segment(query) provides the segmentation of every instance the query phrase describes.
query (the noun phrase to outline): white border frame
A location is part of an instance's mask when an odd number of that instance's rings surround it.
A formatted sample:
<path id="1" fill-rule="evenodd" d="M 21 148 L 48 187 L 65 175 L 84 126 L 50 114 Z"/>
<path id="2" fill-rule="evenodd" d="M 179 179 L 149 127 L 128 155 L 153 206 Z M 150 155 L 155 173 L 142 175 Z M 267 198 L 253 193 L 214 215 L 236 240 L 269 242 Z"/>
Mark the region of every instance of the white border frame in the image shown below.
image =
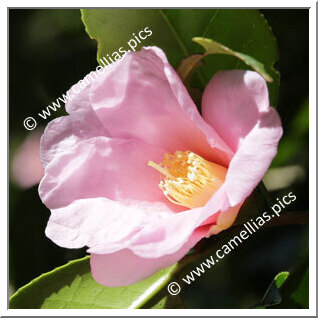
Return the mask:
<path id="1" fill-rule="evenodd" d="M 239 2 L 240 6 L 236 6 L 238 2 L 223 0 L 206 1 L 198 0 L 194 3 L 199 7 L 209 8 L 213 3 L 213 7 L 220 7 L 225 8 L 232 7 L 239 8 L 244 7 L 255 8 L 288 8 L 292 7 L 301 8 L 310 8 L 309 13 L 310 18 L 309 27 L 309 60 L 310 64 L 309 71 L 309 94 L 310 124 L 309 128 L 310 134 L 309 167 L 310 171 L 309 178 L 309 204 L 310 208 L 309 219 L 309 235 L 310 263 L 309 309 L 273 309 L 269 310 L 251 309 L 180 309 L 150 310 L 114 309 L 110 311 L 102 309 L 66 309 L 62 310 L 52 309 L 37 310 L 33 309 L 7 309 L 7 262 L 1 261 L 0 316 L 45 316 L 49 315 L 60 316 L 103 316 L 107 315 L 118 316 L 122 315 L 141 316 L 165 316 L 169 315 L 178 316 L 206 316 L 210 315 L 217 316 L 275 316 L 316 316 L 316 190 L 316 5 L 315 1 L 289 1 L 273 0 L 251 1 L 243 0 Z M 4 84 L 7 80 L 7 73 L 3 70 L 8 70 L 8 47 L 7 50 L 1 50 L 2 77 L 1 96 L 7 96 L 0 109 L 1 115 L 0 135 L 1 149 L 7 149 L 8 128 L 7 124 L 8 112 L 5 106 L 8 102 L 8 88 Z M 185 2 L 180 0 L 174 1 L 161 0 L 156 3 L 138 0 L 133 2 L 121 1 L 107 2 L 107 7 L 130 7 L 134 6 L 143 7 L 184 7 Z M 73 1 L 63 0 L 45 1 L 45 8 L 64 7 L 105 7 L 105 1 L 92 0 L 88 2 L 81 0 Z M 26 2 L 20 0 L 6 1 L 1 6 L 1 32 L 3 41 L 7 38 L 8 14 L 8 7 L 13 8 L 23 7 Z M 2 199 L 1 228 L 0 235 L 3 246 L 2 255 L 7 248 L 8 231 L 7 224 L 7 206 Z M 2 198 L 8 198 L 7 173 L 3 171 L 1 181 L 1 192 Z M 33 0 L 27 3 L 31 7 L 43 7 L 43 1 Z M 6 169 L 8 153 L 6 157 L 1 157 L 3 170 L 6 162 Z"/>

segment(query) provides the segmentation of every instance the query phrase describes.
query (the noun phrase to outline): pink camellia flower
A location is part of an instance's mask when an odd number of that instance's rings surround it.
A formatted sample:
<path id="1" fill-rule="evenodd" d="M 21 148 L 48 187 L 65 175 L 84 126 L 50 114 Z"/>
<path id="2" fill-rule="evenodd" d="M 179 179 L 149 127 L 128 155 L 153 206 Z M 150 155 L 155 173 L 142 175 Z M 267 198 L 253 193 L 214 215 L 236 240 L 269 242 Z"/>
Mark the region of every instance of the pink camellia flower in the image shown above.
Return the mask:
<path id="1" fill-rule="evenodd" d="M 139 52 L 126 54 L 122 60 L 96 75 L 96 80 L 82 89 L 67 102 L 66 109 L 70 115 L 56 119 L 47 126 L 41 141 L 41 159 L 46 172 L 38 190 L 42 199 L 51 212 L 45 234 L 58 245 L 69 248 L 90 247 L 92 275 L 97 282 L 109 286 L 121 286 L 137 282 L 181 259 L 201 238 L 216 234 L 232 225 L 242 204 L 261 180 L 277 151 L 278 142 L 282 134 L 280 119 L 275 110 L 269 106 L 268 92 L 266 84 L 262 77 L 255 72 L 238 70 L 220 72 L 214 76 L 206 88 L 202 100 L 202 118 L 177 74 L 168 62 L 164 53 L 158 47 L 148 47 Z"/>
<path id="2" fill-rule="evenodd" d="M 36 130 L 38 131 L 31 132 L 16 152 L 13 157 L 11 168 L 12 178 L 13 180 L 20 188 L 25 189 L 29 188 L 39 183 L 39 182 L 43 177 L 43 168 L 41 164 L 39 156 L 40 148 L 40 139 L 43 131 Z"/>

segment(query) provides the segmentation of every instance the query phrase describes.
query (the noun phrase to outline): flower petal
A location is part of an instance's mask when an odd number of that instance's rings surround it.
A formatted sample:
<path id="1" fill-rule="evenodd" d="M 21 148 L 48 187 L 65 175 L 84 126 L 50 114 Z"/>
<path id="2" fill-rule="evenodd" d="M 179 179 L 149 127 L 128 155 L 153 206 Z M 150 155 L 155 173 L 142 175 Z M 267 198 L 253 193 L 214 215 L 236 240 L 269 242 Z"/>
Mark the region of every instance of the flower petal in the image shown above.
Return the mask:
<path id="1" fill-rule="evenodd" d="M 220 135 L 235 152 L 235 154 L 230 163 L 224 185 L 226 190 L 231 207 L 235 206 L 243 201 L 252 191 L 262 179 L 277 151 L 278 142 L 282 135 L 282 129 L 279 117 L 276 111 L 271 107 L 269 107 L 268 92 L 265 80 L 256 72 L 239 70 L 219 72 L 212 79 L 204 92 L 202 108 L 204 118 Z"/>
<path id="2" fill-rule="evenodd" d="M 266 112 L 269 108 L 269 103 L 268 92 L 265 80 L 257 73 L 252 71 L 236 70 L 222 71 L 213 76 L 205 90 L 202 99 L 202 116 L 230 147 L 235 153 L 239 147 L 240 142 L 253 128 L 257 124 L 262 112 Z"/>
<path id="3" fill-rule="evenodd" d="M 160 269 L 168 267 L 180 260 L 199 240 L 205 236 L 207 229 L 205 226 L 196 230 L 186 243 L 177 251 L 175 253 L 157 258 L 145 258 L 137 256 L 131 250 L 126 249 L 110 254 L 91 254 L 91 263 L 92 275 L 98 283 L 108 286 L 123 286 L 133 284 L 150 276 Z"/>
<path id="4" fill-rule="evenodd" d="M 104 127 L 93 112 L 83 112 L 85 111 L 72 114 L 72 116 L 64 116 L 55 119 L 48 124 L 42 136 L 41 140 L 40 157 L 43 167 L 45 168 L 51 160 L 65 152 L 69 152 L 79 141 L 98 136 L 107 136 L 109 135 Z"/>
<path id="5" fill-rule="evenodd" d="M 142 228 L 131 240 L 128 244 L 129 247 L 135 254 L 145 258 L 152 257 L 157 258 L 167 254 L 172 254 L 179 250 L 197 228 L 206 223 L 204 223 L 207 219 L 220 211 L 225 211 L 229 208 L 229 204 L 225 189 L 221 187 L 213 196 L 207 205 L 203 207 L 184 211 L 181 213 L 177 213 L 167 214 L 166 216 L 156 220 L 156 222 L 152 222 L 145 224 Z M 154 239 L 153 233 L 156 233 L 156 239 Z M 211 225 L 207 225 L 209 229 Z"/>
<path id="6" fill-rule="evenodd" d="M 170 65 L 163 51 L 156 47 L 143 48 L 141 52 L 127 54 L 111 68 L 94 81 L 91 88 L 91 98 L 92 106 L 100 120 L 114 137 L 121 138 L 137 138 L 166 149 L 171 152 L 178 150 L 184 151 L 190 150 L 212 161 L 223 164 L 227 164 L 233 152 L 218 135 L 202 118 L 179 77 Z"/>
<path id="7" fill-rule="evenodd" d="M 278 142 L 282 135 L 282 129 L 280 119 L 275 109 L 271 108 L 264 112 L 262 112 L 258 122 L 248 135 L 243 139 L 237 152 L 230 163 L 225 181 L 226 189 L 231 206 L 235 206 L 247 198 L 262 179 L 264 176 L 277 152 Z"/>
<path id="8" fill-rule="evenodd" d="M 232 226 L 242 205 L 243 204 L 240 204 L 236 206 L 228 209 L 227 211 L 221 212 L 218 216 L 216 223 L 211 226 L 206 236 L 209 237 L 212 235 L 216 235 L 220 233 L 222 231 Z"/>
<path id="9" fill-rule="evenodd" d="M 102 247 L 104 253 L 112 253 L 120 249 L 125 248 L 127 240 L 145 225 L 151 221 L 155 222 L 166 214 L 172 212 L 162 203 L 150 202 L 131 202 L 125 204 L 105 198 L 92 198 L 77 200 L 65 207 L 57 209 L 53 209 L 45 231 L 47 237 L 60 246 L 68 248 L 80 248 L 84 246 L 95 247 Z"/>
<path id="10" fill-rule="evenodd" d="M 126 200 L 159 201 L 165 200 L 162 192 L 158 187 L 160 177 L 156 171 L 147 165 L 149 159 L 160 162 L 162 160 L 165 150 L 150 145 L 138 140 L 111 139 L 106 137 L 95 137 L 77 143 L 68 152 L 66 147 L 63 152 L 56 153 L 54 159 L 46 166 L 45 175 L 40 184 L 39 189 L 39 193 L 42 200 L 48 208 L 54 209 L 68 205 L 78 199 L 100 197 L 104 197 L 115 200 L 122 201 Z"/>
<path id="11" fill-rule="evenodd" d="M 110 65 L 106 68 L 102 68 L 99 66 L 97 71 L 92 71 L 70 88 L 66 94 L 67 96 L 67 101 L 65 105 L 66 110 L 69 114 L 94 112 L 93 111 L 90 98 L 90 93 L 91 87 L 93 82 L 99 78 L 104 72 L 113 67 L 113 65 Z"/>
<path id="12" fill-rule="evenodd" d="M 131 244 L 131 249 L 140 256 L 145 257 L 158 257 L 167 253 L 174 253 L 180 246 L 191 234 L 196 227 L 207 223 L 207 219 L 214 220 L 213 214 L 221 212 L 216 223 L 217 227 L 212 227 L 210 234 L 215 234 L 231 225 L 234 221 L 240 206 L 261 180 L 264 175 L 277 151 L 278 142 L 282 134 L 281 124 L 277 113 L 273 108 L 269 108 L 266 112 L 262 112 L 259 121 L 242 142 L 239 149 L 230 163 L 225 181 L 223 184 L 204 207 L 190 210 L 174 215 L 170 215 L 168 219 L 159 220 L 155 225 L 152 224 L 144 226 L 142 230 L 135 235 L 134 240 Z M 151 242 L 148 235 L 153 231 L 158 231 L 165 232 L 161 235 L 164 239 L 159 242 Z"/>

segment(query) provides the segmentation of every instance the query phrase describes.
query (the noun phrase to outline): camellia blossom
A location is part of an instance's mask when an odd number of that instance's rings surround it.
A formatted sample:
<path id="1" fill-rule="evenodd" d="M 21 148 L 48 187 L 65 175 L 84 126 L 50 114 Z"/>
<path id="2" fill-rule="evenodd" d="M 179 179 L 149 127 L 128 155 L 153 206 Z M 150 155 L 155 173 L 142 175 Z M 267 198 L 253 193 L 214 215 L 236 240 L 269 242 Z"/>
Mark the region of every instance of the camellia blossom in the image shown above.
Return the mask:
<path id="1" fill-rule="evenodd" d="M 12 176 L 13 181 L 22 189 L 27 189 L 39 183 L 39 182 L 43 177 L 43 168 L 41 164 L 39 156 L 40 148 L 40 139 L 43 131 L 36 131 L 30 133 L 22 144 L 15 153 L 13 157 L 11 168 Z"/>
<path id="2" fill-rule="evenodd" d="M 68 248 L 88 247 L 93 278 L 98 282 L 108 286 L 121 286 L 135 283 L 180 260 L 200 239 L 216 234 L 232 225 L 242 204 L 261 180 L 277 151 L 278 142 L 282 134 L 281 122 L 276 111 L 270 107 L 266 83 L 260 75 L 251 71 L 236 70 L 219 72 L 211 79 L 203 94 L 201 116 L 182 82 L 167 60 L 162 50 L 156 47 L 146 47 L 139 52 L 129 53 L 105 71 L 98 74 L 95 81 L 72 97 L 65 106 L 69 116 L 59 118 L 49 123 L 41 139 L 41 158 L 45 173 L 39 187 L 40 198 L 51 211 L 45 234 L 58 245 Z"/>

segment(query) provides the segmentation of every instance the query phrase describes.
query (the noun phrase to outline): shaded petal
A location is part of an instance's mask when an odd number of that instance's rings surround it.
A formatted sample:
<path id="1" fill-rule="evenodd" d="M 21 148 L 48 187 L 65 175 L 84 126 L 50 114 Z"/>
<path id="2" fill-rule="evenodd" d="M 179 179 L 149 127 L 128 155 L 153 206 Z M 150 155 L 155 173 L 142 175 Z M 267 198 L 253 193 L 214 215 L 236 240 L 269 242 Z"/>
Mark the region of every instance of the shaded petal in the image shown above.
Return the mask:
<path id="1" fill-rule="evenodd" d="M 271 107 L 267 112 L 263 112 L 257 124 L 245 138 L 242 142 L 239 149 L 230 163 L 224 183 L 205 206 L 169 216 L 168 220 L 164 219 L 160 220 L 155 224 L 146 225 L 141 231 L 137 233 L 131 245 L 135 254 L 144 257 L 157 257 L 169 253 L 174 253 L 191 234 L 194 229 L 202 224 L 206 224 L 208 219 L 214 221 L 216 213 L 221 212 L 218 217 L 215 227 L 212 227 L 209 235 L 218 233 L 231 225 L 234 221 L 241 205 L 261 180 L 264 175 L 277 151 L 278 142 L 282 134 L 282 130 L 280 120 L 276 111 Z M 151 242 L 150 235 L 154 231 L 162 231 L 161 235 L 164 239 L 159 242 Z"/>
<path id="2" fill-rule="evenodd" d="M 106 137 L 96 137 L 76 143 L 69 151 L 59 152 L 47 166 L 45 171 L 45 175 L 40 184 L 39 193 L 42 200 L 48 208 L 54 209 L 68 205 L 78 199 L 100 197 L 106 197 L 110 199 L 121 201 L 130 200 L 153 201 L 162 201 L 164 197 L 161 190 L 158 187 L 160 177 L 156 171 L 146 165 L 149 159 L 160 162 L 162 160 L 165 150 L 147 144 L 138 140 L 111 139 Z"/>
<path id="3" fill-rule="evenodd" d="M 70 114 L 80 113 L 87 112 L 85 113 L 93 112 L 90 97 L 90 93 L 91 87 L 93 82 L 99 78 L 104 72 L 108 70 L 108 68 L 103 68 L 96 71 L 92 71 L 70 88 L 66 93 L 67 97 L 67 101 L 65 105 L 66 111 Z"/>
<path id="4" fill-rule="evenodd" d="M 157 258 L 143 258 L 136 255 L 129 249 L 124 249 L 118 252 L 110 254 L 91 254 L 91 263 L 92 275 L 98 283 L 108 286 L 123 286 L 133 284 L 146 278 L 163 268 L 169 267 L 181 259 L 199 240 L 205 236 L 207 229 L 205 226 L 196 230 L 186 243 L 177 251 L 175 253 Z"/>
<path id="5" fill-rule="evenodd" d="M 222 231 L 232 226 L 242 205 L 242 204 L 237 205 L 237 206 L 230 208 L 226 211 L 220 213 L 217 218 L 216 223 L 211 226 L 206 236 L 209 237 L 212 235 L 216 235 L 218 234 Z"/>
<path id="6" fill-rule="evenodd" d="M 144 225 L 142 229 L 135 235 L 129 243 L 129 247 L 135 254 L 145 258 L 152 257 L 156 258 L 168 254 L 172 254 L 179 250 L 197 228 L 203 224 L 205 220 L 212 216 L 219 211 L 225 211 L 230 207 L 225 190 L 222 186 L 212 197 L 206 206 L 184 211 L 181 213 L 177 213 L 167 214 L 167 216 L 159 219 L 154 222 Z M 155 240 L 152 233 L 156 233 Z"/>
<path id="7" fill-rule="evenodd" d="M 233 153 L 218 135 L 202 118 L 179 77 L 170 65 L 163 51 L 156 47 L 143 48 L 141 52 L 126 54 L 123 59 L 117 62 L 93 83 L 91 89 L 91 98 L 92 106 L 101 121 L 113 137 L 120 138 L 138 138 L 150 143 L 164 148 L 172 152 L 176 150 L 184 151 L 190 150 L 212 161 L 226 165 Z"/>
<path id="8" fill-rule="evenodd" d="M 109 135 L 104 127 L 93 112 L 86 112 L 82 111 L 72 115 L 73 116 L 63 116 L 55 119 L 48 124 L 42 136 L 41 140 L 40 157 L 43 167 L 45 168 L 51 160 L 65 152 L 69 152 L 79 141 L 98 136 L 105 136 Z"/>
<path id="9" fill-rule="evenodd" d="M 231 206 L 234 206 L 241 202 L 251 194 L 253 190 L 263 178 L 277 152 L 278 142 L 282 135 L 282 129 L 280 119 L 275 109 L 271 108 L 264 112 L 262 112 L 258 122 L 241 143 L 237 152 L 230 163 L 225 181 L 226 189 Z"/>
<path id="10" fill-rule="evenodd" d="M 85 76 L 85 78 L 74 85 L 68 90 L 64 99 L 66 100 L 65 109 L 72 116 L 62 116 L 50 122 L 47 126 L 41 140 L 41 148 L 40 155 L 43 167 L 45 168 L 48 163 L 57 155 L 65 151 L 69 151 L 77 142 L 83 140 L 98 136 L 110 136 L 110 135 L 106 128 L 101 123 L 92 108 L 90 98 L 90 91 L 92 83 L 106 70 L 102 68 L 102 70 L 91 72 Z"/>
<path id="11" fill-rule="evenodd" d="M 236 152 L 242 139 L 250 132 L 257 123 L 260 117 L 262 112 L 266 112 L 269 108 L 269 102 L 267 86 L 265 80 L 256 72 L 240 70 L 231 70 L 217 73 L 211 80 L 205 90 L 202 99 L 202 116 L 217 132 L 228 145 Z"/>
<path id="12" fill-rule="evenodd" d="M 158 257 L 167 253 L 173 253 L 180 248 L 181 244 L 189 237 L 195 228 L 203 224 L 207 224 L 209 220 L 214 223 L 216 214 L 221 212 L 217 217 L 216 226 L 211 228 L 209 235 L 218 233 L 231 225 L 234 221 L 241 205 L 261 180 L 268 168 L 277 151 L 278 142 L 282 134 L 282 130 L 280 120 L 277 112 L 271 107 L 261 114 L 258 122 L 248 135 L 244 139 L 241 143 L 240 147 L 231 161 L 228 170 L 224 183 L 205 206 L 169 216 L 169 219 L 163 219 L 154 224 L 146 225 L 141 231 L 137 233 L 131 246 L 135 254 L 145 257 Z M 151 242 L 150 235 L 154 231 L 162 231 L 161 235 L 164 239 L 159 242 Z"/>
<path id="13" fill-rule="evenodd" d="M 269 105 L 268 92 L 265 80 L 257 72 L 238 70 L 226 71 L 217 73 L 211 80 L 204 93 L 202 105 L 203 117 L 219 134 L 235 152 L 229 166 L 224 186 L 225 186 L 229 201 L 232 207 L 242 202 L 253 190 L 262 179 L 277 151 L 278 142 L 282 135 L 282 129 L 280 120 L 276 111 Z"/>

